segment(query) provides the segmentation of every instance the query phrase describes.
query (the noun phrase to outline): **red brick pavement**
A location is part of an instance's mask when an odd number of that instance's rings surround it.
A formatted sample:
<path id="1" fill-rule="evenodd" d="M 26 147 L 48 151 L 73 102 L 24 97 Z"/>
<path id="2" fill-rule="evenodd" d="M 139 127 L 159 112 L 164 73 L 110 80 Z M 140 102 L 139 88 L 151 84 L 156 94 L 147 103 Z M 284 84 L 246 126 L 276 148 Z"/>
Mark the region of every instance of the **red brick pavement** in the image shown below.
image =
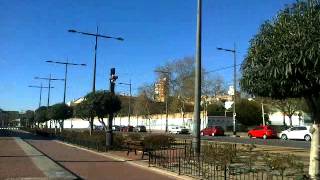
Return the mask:
<path id="1" fill-rule="evenodd" d="M 169 177 L 165 175 L 159 174 L 149 170 L 135 166 L 123 161 L 116 160 L 77 148 L 62 144 L 54 141 L 46 140 L 30 140 L 28 141 L 38 149 L 74 173 L 81 177 L 85 179 L 118 180 L 136 180 L 149 179 L 147 180 L 159 179 L 163 180 L 170 179 L 174 179 L 174 177 Z"/>
<path id="2" fill-rule="evenodd" d="M 32 161 L 19 146 L 15 141 L 14 138 L 0 138 L 0 179 L 15 178 L 44 178 L 45 176 L 36 166 Z"/>

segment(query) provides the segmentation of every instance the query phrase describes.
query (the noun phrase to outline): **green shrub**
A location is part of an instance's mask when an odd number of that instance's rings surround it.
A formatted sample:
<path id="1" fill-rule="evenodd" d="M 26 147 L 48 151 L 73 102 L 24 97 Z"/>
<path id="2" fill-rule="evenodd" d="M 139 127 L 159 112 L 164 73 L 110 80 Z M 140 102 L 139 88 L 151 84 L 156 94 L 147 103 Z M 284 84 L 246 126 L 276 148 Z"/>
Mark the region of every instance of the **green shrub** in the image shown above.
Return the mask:
<path id="1" fill-rule="evenodd" d="M 170 146 L 175 140 L 173 136 L 160 134 L 158 135 L 149 135 L 145 137 L 143 141 L 144 145 L 148 148 L 155 149 L 170 147 Z"/>
<path id="2" fill-rule="evenodd" d="M 124 147 L 125 138 L 122 133 L 115 133 L 113 136 L 113 148 L 116 149 L 120 149 L 124 148 Z"/>
<path id="3" fill-rule="evenodd" d="M 142 140 L 142 135 L 138 133 L 128 133 L 127 138 L 128 140 L 137 141 Z"/>

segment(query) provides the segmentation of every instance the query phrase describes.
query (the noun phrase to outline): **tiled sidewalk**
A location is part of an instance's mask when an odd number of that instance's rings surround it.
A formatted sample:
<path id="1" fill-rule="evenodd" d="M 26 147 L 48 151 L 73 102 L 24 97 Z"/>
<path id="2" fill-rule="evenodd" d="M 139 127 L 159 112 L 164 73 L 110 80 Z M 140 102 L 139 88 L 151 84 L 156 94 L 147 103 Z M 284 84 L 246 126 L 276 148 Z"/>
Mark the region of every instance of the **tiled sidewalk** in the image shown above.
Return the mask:
<path id="1" fill-rule="evenodd" d="M 18 145 L 15 139 L 16 138 L 6 137 L 0 137 L 0 179 L 17 178 L 25 178 L 40 179 L 44 179 L 45 175 L 41 172 L 33 162 L 30 156 L 26 155 L 26 154 L 22 148 Z"/>
<path id="2" fill-rule="evenodd" d="M 79 176 L 84 179 L 98 179 L 105 180 L 109 179 L 116 180 L 120 180 L 124 179 L 126 180 L 157 179 L 162 180 L 171 179 L 175 179 L 175 177 L 165 174 L 161 174 L 158 172 L 151 171 L 147 168 L 143 168 L 133 165 L 126 161 L 106 157 L 97 153 L 87 151 L 77 147 L 68 145 L 51 140 L 26 140 L 39 150 L 45 154 L 50 157 L 55 161 Z"/>

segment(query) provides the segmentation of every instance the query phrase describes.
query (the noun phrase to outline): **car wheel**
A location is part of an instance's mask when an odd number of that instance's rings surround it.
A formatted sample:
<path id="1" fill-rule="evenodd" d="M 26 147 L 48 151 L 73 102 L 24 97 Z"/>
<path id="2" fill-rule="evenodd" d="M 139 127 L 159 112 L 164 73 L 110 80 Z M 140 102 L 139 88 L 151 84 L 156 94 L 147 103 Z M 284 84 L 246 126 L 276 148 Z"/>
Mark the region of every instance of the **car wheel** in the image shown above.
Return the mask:
<path id="1" fill-rule="evenodd" d="M 304 137 L 305 141 L 310 141 L 311 139 L 310 135 L 305 135 Z"/>
<path id="2" fill-rule="evenodd" d="M 281 139 L 283 140 L 287 140 L 288 139 L 286 134 L 282 134 L 284 135 L 281 135 Z"/>
<path id="3" fill-rule="evenodd" d="M 250 134 L 247 135 L 249 136 L 247 137 L 252 138 L 252 135 Z"/>
<path id="4" fill-rule="evenodd" d="M 263 135 L 263 139 L 267 139 L 267 135 Z"/>
<path id="5" fill-rule="evenodd" d="M 213 133 L 210 135 L 215 136 L 215 133 Z"/>

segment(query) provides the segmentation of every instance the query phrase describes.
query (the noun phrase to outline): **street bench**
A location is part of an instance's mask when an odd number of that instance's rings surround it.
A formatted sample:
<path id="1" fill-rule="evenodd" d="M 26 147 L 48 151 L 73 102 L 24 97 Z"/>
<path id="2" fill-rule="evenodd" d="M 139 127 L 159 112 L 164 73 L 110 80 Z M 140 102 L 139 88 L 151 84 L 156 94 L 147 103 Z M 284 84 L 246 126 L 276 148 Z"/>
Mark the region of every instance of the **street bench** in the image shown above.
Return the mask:
<path id="1" fill-rule="evenodd" d="M 143 142 L 144 141 L 140 141 L 136 140 L 135 141 L 131 140 L 132 141 L 128 141 L 126 142 L 127 148 L 127 156 L 128 156 L 130 152 L 134 150 L 136 156 L 137 154 L 137 150 L 142 151 L 142 157 L 141 157 L 143 160 L 144 155 L 148 155 L 151 150 L 151 149 L 146 147 Z"/>

